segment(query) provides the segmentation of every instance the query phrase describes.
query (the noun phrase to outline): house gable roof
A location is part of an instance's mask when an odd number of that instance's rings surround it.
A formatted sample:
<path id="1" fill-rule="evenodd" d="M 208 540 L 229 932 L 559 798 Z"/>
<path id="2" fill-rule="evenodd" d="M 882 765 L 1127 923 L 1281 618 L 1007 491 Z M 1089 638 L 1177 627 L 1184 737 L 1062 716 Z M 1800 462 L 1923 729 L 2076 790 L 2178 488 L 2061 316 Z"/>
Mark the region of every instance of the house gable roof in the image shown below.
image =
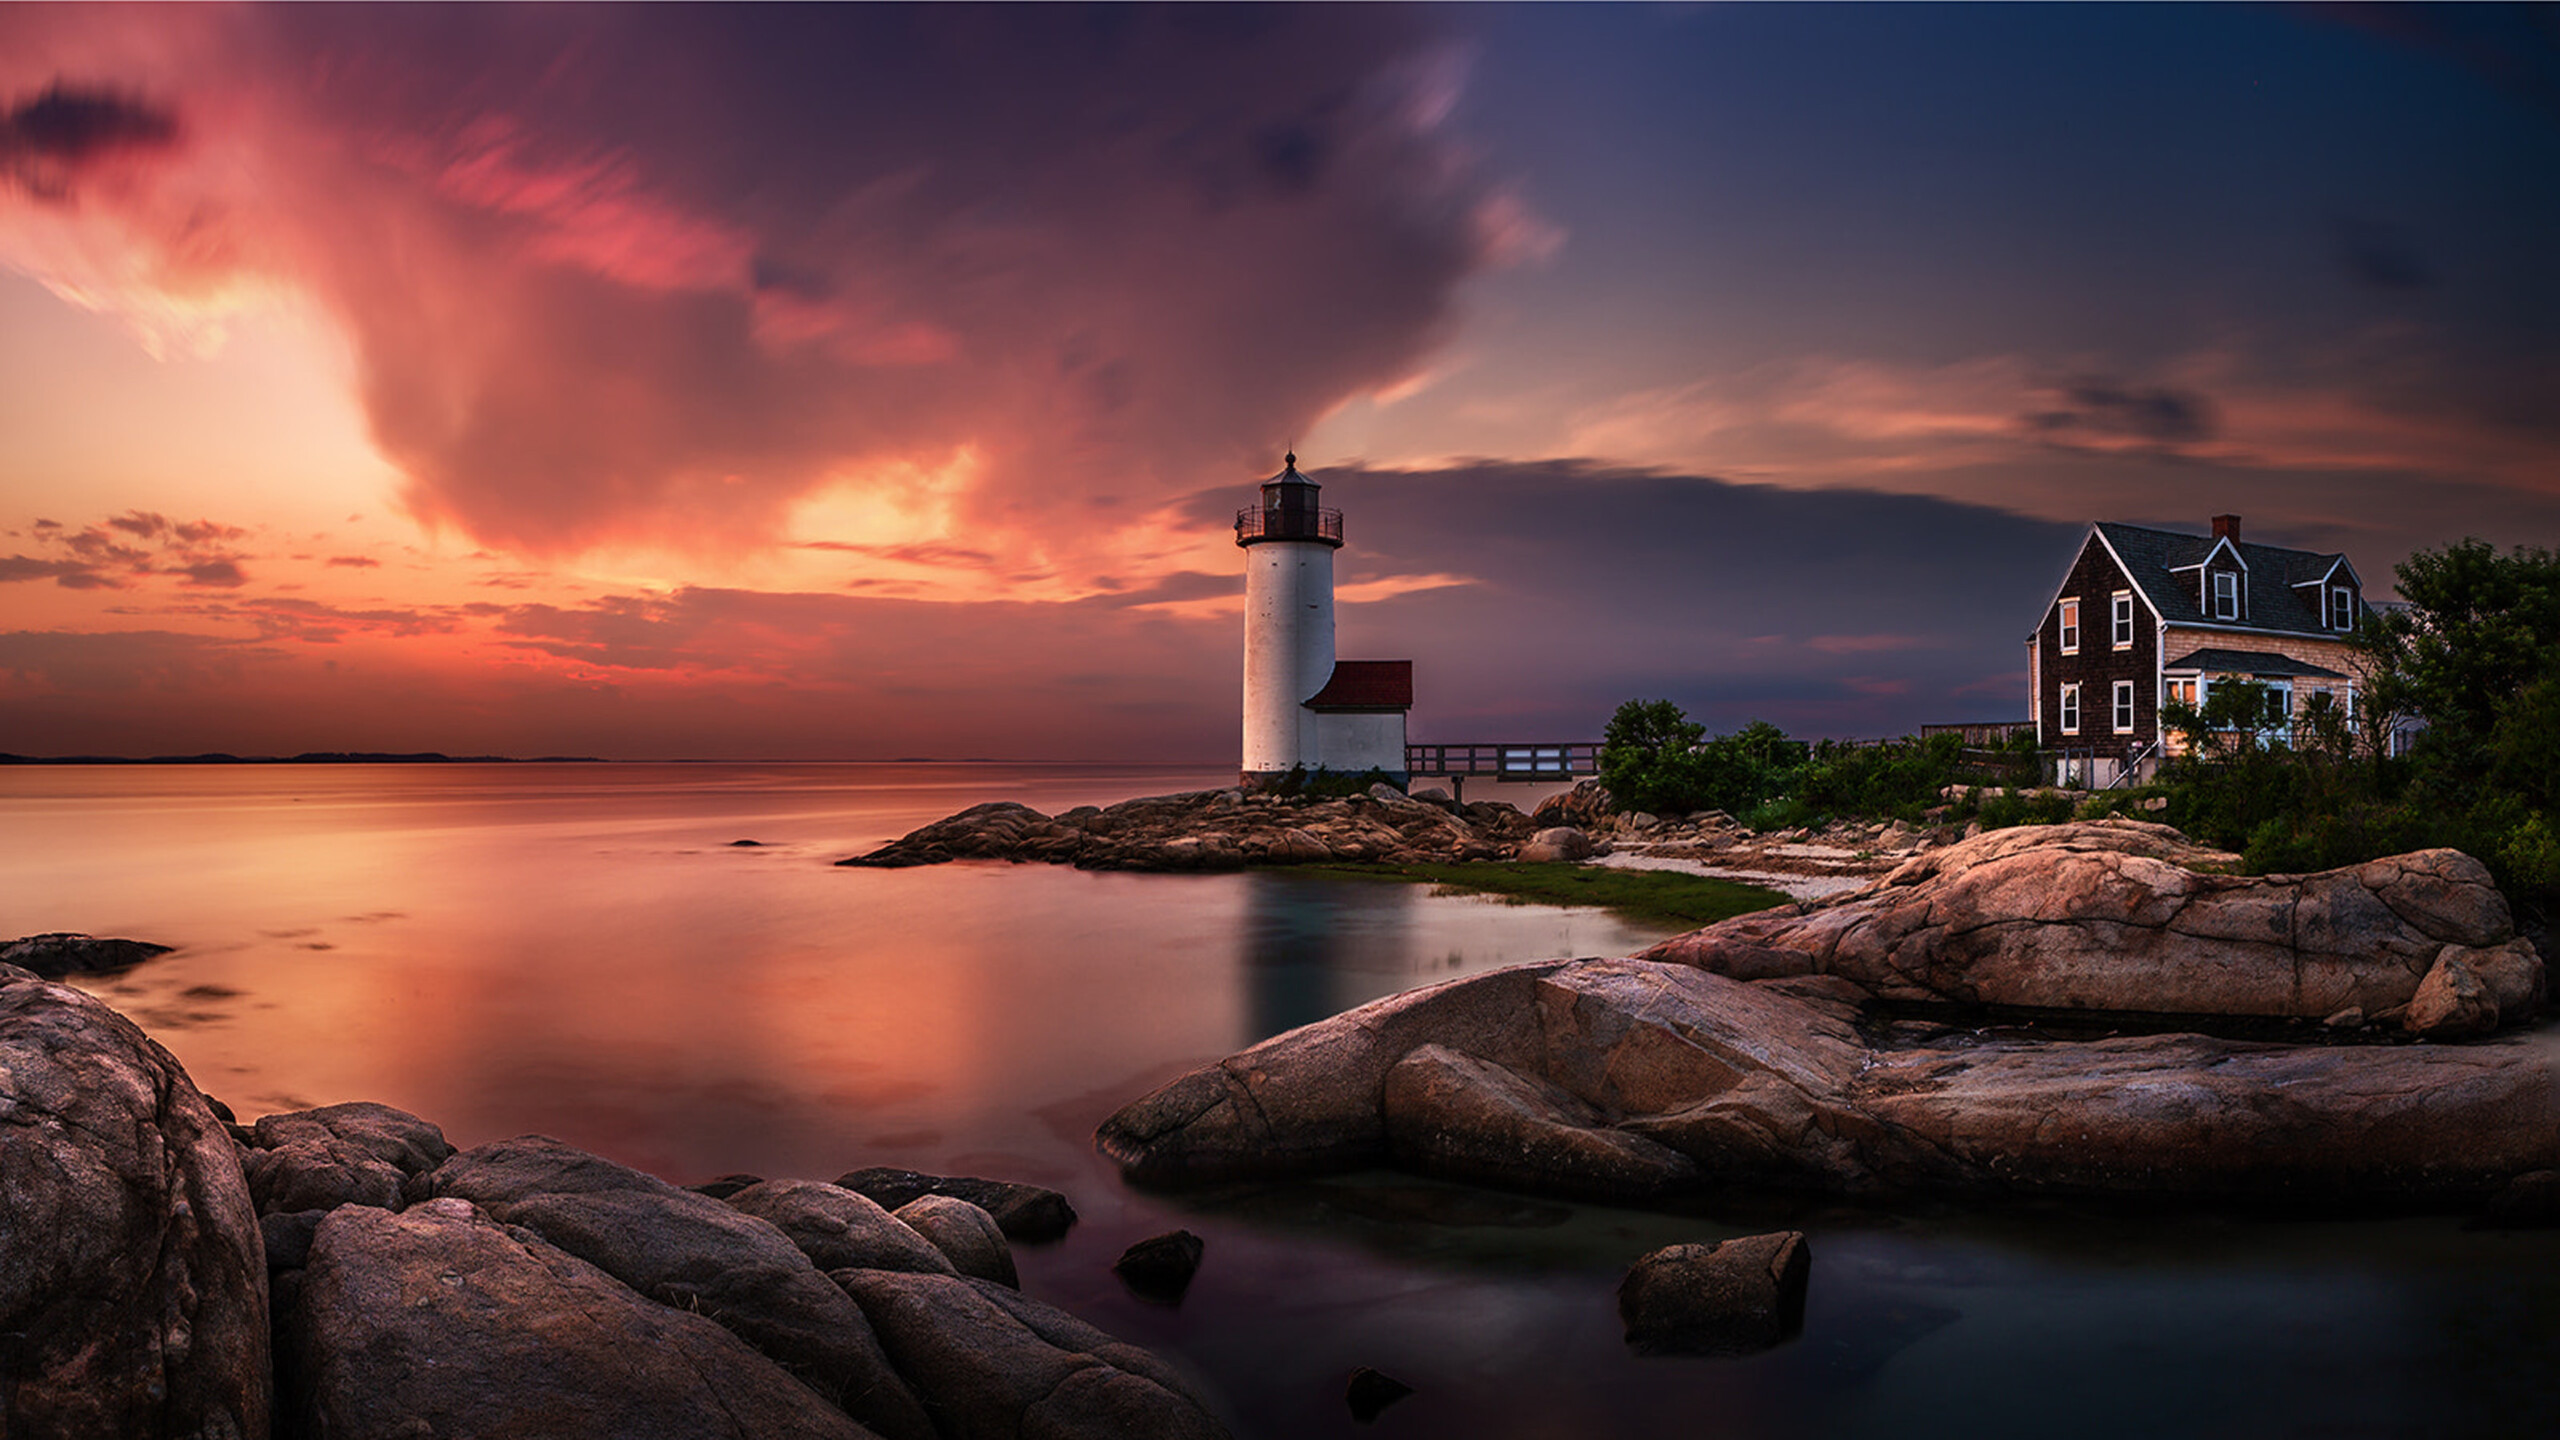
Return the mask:
<path id="1" fill-rule="evenodd" d="M 2099 522 L 2093 527 L 2122 565 L 2149 605 L 2164 622 L 2285 633 L 2326 635 L 2335 633 L 2325 623 L 2320 591 L 2310 588 L 2346 562 L 2344 556 L 2232 541 L 2225 537 L 2170 532 L 2112 522 Z M 2194 572 L 2218 549 L 2227 545 L 2245 569 L 2246 603 L 2240 621 L 2217 620 L 2205 611 L 2197 594 L 2177 572 Z"/>
<path id="2" fill-rule="evenodd" d="M 1388 661 L 1338 661 L 1323 689 L 1303 703 L 1309 709 L 1326 712 L 1383 713 L 1408 711 L 1413 703 L 1412 664 L 1410 660 Z"/>

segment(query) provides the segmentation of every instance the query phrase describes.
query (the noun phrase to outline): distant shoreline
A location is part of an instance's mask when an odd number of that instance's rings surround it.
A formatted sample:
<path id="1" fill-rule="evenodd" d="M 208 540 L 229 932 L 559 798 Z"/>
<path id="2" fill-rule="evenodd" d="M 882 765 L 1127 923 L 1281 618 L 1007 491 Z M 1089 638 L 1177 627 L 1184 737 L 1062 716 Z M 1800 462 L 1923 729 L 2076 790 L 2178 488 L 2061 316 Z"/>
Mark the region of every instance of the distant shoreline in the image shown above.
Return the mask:
<path id="1" fill-rule="evenodd" d="M 589 764 L 612 765 L 928 765 L 1013 766 L 1065 769 L 1134 770 L 1216 770 L 1212 763 L 1030 760 L 979 756 L 950 757 L 918 756 L 860 759 L 650 757 L 630 759 L 569 755 L 524 757 L 501 755 L 449 755 L 439 752 L 306 752 L 290 756 L 242 756 L 223 752 L 139 757 L 104 755 L 32 756 L 0 752 L 0 766 L 274 765 L 311 764 Z"/>
<path id="2" fill-rule="evenodd" d="M 400 753 L 378 752 L 307 752 L 291 756 L 242 756 L 216 752 L 193 755 L 140 757 L 104 756 L 34 757 L 0 753 L 0 765 L 244 765 L 329 764 L 606 763 L 599 756 L 548 756 L 525 758 L 494 755 L 451 756 L 438 752 Z"/>

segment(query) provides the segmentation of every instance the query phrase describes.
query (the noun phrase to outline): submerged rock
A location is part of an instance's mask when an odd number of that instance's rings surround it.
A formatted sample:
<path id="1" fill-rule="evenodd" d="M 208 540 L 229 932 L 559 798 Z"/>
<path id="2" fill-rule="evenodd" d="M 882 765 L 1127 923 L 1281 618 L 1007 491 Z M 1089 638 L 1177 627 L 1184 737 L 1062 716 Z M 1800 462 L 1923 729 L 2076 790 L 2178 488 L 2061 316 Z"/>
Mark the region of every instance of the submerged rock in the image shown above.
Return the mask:
<path id="1" fill-rule="evenodd" d="M 83 934 L 56 932 L 30 936 L 0 944 L 0 966 L 14 966 L 45 979 L 60 979 L 72 974 L 108 972 L 129 968 L 172 949 L 168 946 L 122 938 L 94 938 Z"/>
<path id="2" fill-rule="evenodd" d="M 893 1211 L 927 1193 L 962 1199 L 990 1213 L 1008 1240 L 1039 1244 L 1065 1236 L 1078 1217 L 1063 1193 L 1035 1185 L 963 1176 L 941 1176 L 891 1167 L 874 1167 L 845 1173 L 834 1183 L 864 1196 Z"/>
<path id="3" fill-rule="evenodd" d="M 1199 1268 L 1205 1253 L 1205 1241 L 1185 1228 L 1141 1240 L 1128 1247 L 1111 1268 L 1133 1295 L 1153 1303 L 1178 1306 Z"/>
<path id="4" fill-rule="evenodd" d="M 2168 826 L 2113 820 L 1998 830 L 1912 859 L 1863 891 L 1738 917 L 1662 943 L 1643 955 L 1752 979 L 1786 972 L 1842 976 L 1886 1000 L 2123 1014 L 2322 1019 L 2355 1009 L 2370 1017 L 2398 1010 L 2412 1033 L 2450 1038 L 2523 1022 L 2541 1004 L 2544 968 L 2482 865 L 2455 850 L 2423 851 L 2315 874 L 2250 877 L 2219 873 L 2234 857 L 2197 846 Z M 2439 969 L 2426 1006 L 2412 1004 Z"/>
<path id="5" fill-rule="evenodd" d="M 1644 1354 L 1741 1354 L 1769 1348 L 1801 1333 L 1810 1265 L 1809 1251 L 1802 1233 L 1790 1231 L 1731 1239 L 1711 1244 L 1677 1244 L 1653 1251 L 1636 1262 L 1622 1282 L 1617 1299 L 1629 1346 Z"/>
<path id="6" fill-rule="evenodd" d="M 0 1433 L 31 1436 L 264 1437 L 270 1430 L 270 1345 L 264 1244 L 231 1136 L 175 1060 L 122 1016 L 76 989 L 0 965 Z"/>
<path id="7" fill-rule="evenodd" d="M 1361 1366 L 1351 1372 L 1346 1387 L 1346 1402 L 1355 1421 L 1367 1425 L 1394 1402 L 1414 1393 L 1413 1387 L 1367 1366 Z"/>

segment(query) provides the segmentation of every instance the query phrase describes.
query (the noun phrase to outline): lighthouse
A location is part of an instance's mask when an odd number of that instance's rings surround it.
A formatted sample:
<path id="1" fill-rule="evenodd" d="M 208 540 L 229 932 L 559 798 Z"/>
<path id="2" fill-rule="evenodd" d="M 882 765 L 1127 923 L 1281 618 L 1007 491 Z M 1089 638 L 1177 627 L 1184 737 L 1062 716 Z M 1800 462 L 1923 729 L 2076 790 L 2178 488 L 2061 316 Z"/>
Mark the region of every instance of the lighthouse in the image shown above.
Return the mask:
<path id="1" fill-rule="evenodd" d="M 1405 778 L 1405 716 L 1412 703 L 1411 661 L 1336 662 L 1333 559 L 1344 543 L 1343 514 L 1319 504 L 1320 486 L 1297 471 L 1292 451 L 1280 473 L 1261 483 L 1259 503 L 1240 510 L 1236 518 L 1236 543 L 1247 552 L 1241 774 L 1247 785 L 1268 784 L 1295 771 L 1356 775 L 1375 770 L 1402 784 Z"/>

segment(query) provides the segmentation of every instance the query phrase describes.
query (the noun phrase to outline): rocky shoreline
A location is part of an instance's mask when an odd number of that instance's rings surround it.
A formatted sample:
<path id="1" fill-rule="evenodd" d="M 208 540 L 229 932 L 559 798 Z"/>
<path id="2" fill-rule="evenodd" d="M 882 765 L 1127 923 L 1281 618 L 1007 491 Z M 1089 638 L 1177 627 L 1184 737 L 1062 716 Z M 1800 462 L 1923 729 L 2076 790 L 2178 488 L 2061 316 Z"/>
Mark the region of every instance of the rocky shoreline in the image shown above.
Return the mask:
<path id="1" fill-rule="evenodd" d="M 974 860 L 1065 864 L 1095 870 L 1193 871 L 1343 862 L 1553 861 L 1603 858 L 1779 884 L 1805 879 L 1816 892 L 1863 884 L 1915 854 L 1953 843 L 1968 832 L 1958 825 L 1839 824 L 1818 832 L 1755 833 L 1718 811 L 1671 817 L 1616 811 L 1605 788 L 1588 780 L 1526 812 L 1502 801 L 1459 802 L 1434 786 L 1407 793 L 1382 783 L 1356 795 L 1327 798 L 1225 789 L 1136 798 L 1106 807 L 1079 806 L 1052 816 L 1013 801 L 973 806 L 839 865 L 891 868 Z"/>
<path id="2" fill-rule="evenodd" d="M 377 1103 L 343 1104 L 237 1123 L 131 1022 L 80 990 L 0 965 L 0 1304 L 0 1433 L 73 1436 L 415 1440 L 420 1436 L 760 1440 L 774 1436 L 955 1440 L 1021 1435 L 1225 1437 L 1225 1427 L 1173 1366 L 1017 1291 L 1010 1245 L 1073 1223 L 1064 1197 L 1033 1187 L 893 1170 L 853 1171 L 835 1184 L 738 1176 L 689 1190 L 538 1135 L 456 1151 L 433 1123 Z"/>
<path id="3" fill-rule="evenodd" d="M 2560 1035 L 2528 1028 L 2543 1000 L 2543 965 L 2476 861 L 2430 851 L 2310 877 L 2229 877 L 2167 827 L 2112 821 L 1994 832 L 1913 860 L 1858 895 L 1736 918 L 1627 959 L 1541 962 L 1390 997 L 1270 1040 L 1170 1083 L 1107 1120 L 1097 1142 L 1133 1182 L 1170 1186 L 1303 1175 L 1376 1164 L 1534 1192 L 1635 1203 L 1773 1190 L 1866 1197 L 2047 1195 L 2273 1202 L 2329 1209 L 2430 1204 L 2534 1214 L 2560 1166 Z M 1954 1005 L 2077 1014 L 2116 1033 L 2070 1040 L 1959 1021 Z M 2213 1038 L 2203 1022 L 2233 1014 L 2308 1031 L 2296 1044 Z M 1941 1019 L 1909 1018 L 1929 1002 L 1950 1008 Z"/>

